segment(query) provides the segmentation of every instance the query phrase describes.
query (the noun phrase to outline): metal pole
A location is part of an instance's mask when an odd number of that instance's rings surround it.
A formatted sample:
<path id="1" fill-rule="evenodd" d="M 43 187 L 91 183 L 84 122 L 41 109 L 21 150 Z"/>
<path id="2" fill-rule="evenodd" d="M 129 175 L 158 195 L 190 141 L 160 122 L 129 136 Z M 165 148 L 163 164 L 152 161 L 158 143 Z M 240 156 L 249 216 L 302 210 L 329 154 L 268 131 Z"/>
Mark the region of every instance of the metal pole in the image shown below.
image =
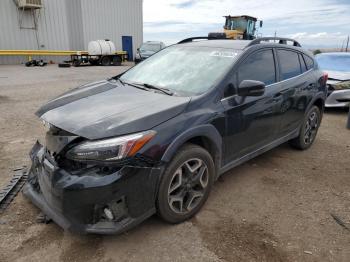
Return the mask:
<path id="1" fill-rule="evenodd" d="M 345 52 L 349 51 L 348 50 L 349 42 L 349 35 L 348 35 L 346 48 Z"/>

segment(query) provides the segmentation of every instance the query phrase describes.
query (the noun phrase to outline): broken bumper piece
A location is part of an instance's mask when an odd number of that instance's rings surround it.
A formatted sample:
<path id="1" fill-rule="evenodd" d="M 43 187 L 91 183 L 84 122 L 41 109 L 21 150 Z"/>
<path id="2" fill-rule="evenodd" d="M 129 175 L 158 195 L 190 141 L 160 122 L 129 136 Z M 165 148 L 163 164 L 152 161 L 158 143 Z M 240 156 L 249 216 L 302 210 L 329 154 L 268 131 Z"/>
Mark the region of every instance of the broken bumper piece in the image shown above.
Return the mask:
<path id="1" fill-rule="evenodd" d="M 23 194 L 35 204 L 46 215 L 63 228 L 70 231 L 78 233 L 111 234 L 116 234 L 121 233 L 137 225 L 155 213 L 155 204 L 156 190 L 160 173 L 160 168 L 126 166 L 114 173 L 106 175 L 100 175 L 97 173 L 90 173 L 86 175 L 74 175 L 60 168 L 50 159 L 44 153 L 45 149 L 40 144 L 36 144 L 31 152 L 32 166 L 28 175 L 28 181 L 23 190 Z"/>

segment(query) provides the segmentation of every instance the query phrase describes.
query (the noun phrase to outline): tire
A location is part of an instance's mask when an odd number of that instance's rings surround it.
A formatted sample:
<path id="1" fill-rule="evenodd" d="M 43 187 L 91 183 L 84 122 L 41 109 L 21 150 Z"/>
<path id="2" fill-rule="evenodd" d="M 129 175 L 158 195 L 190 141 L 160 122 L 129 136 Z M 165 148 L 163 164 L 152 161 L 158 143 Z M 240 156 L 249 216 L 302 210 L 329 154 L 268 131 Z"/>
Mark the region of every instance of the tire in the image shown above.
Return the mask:
<path id="1" fill-rule="evenodd" d="M 294 139 L 290 140 L 290 145 L 300 150 L 304 150 L 309 148 L 313 143 L 316 137 L 321 121 L 322 116 L 321 115 L 320 109 L 316 106 L 312 106 L 305 116 L 304 119 L 300 132 L 299 136 Z"/>
<path id="2" fill-rule="evenodd" d="M 63 68 L 67 68 L 71 66 L 69 63 L 61 63 L 57 65 L 59 66 L 57 67 Z"/>
<path id="3" fill-rule="evenodd" d="M 226 33 L 216 32 L 212 32 L 208 34 L 208 38 L 219 39 L 225 39 L 227 38 Z"/>
<path id="4" fill-rule="evenodd" d="M 117 56 L 113 56 L 112 62 L 114 66 L 120 66 L 122 62 L 122 61 L 121 57 L 120 57 L 116 55 Z"/>
<path id="5" fill-rule="evenodd" d="M 99 64 L 98 61 L 98 60 L 91 59 L 89 60 L 90 64 L 90 65 L 95 66 Z"/>
<path id="6" fill-rule="evenodd" d="M 160 184 L 156 203 L 158 215 L 164 220 L 170 223 L 180 223 L 194 216 L 199 211 L 206 201 L 209 195 L 213 182 L 215 171 L 214 163 L 212 157 L 206 150 L 199 146 L 191 144 L 186 144 L 178 151 L 173 159 L 168 165 L 162 177 Z"/>
<path id="7" fill-rule="evenodd" d="M 103 56 L 100 61 L 101 61 L 101 65 L 103 66 L 107 66 L 111 65 L 111 58 L 108 56 Z"/>
<path id="8" fill-rule="evenodd" d="M 75 67 L 79 67 L 81 63 L 81 60 L 79 59 L 75 59 L 74 61 L 73 59 L 72 65 Z"/>
<path id="9" fill-rule="evenodd" d="M 33 66 L 33 61 L 32 60 L 25 63 L 26 68 L 27 67 L 29 67 Z"/>

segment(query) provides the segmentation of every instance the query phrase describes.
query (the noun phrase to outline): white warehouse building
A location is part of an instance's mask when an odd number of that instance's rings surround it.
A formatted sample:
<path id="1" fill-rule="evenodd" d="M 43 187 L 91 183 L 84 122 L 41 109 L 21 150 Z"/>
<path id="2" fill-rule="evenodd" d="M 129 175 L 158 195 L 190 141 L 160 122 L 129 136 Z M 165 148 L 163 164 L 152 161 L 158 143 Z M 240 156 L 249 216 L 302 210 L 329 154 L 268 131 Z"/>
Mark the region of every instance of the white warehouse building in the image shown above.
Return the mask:
<path id="1" fill-rule="evenodd" d="M 136 50 L 141 44 L 143 40 L 143 17 L 142 8 L 143 0 L 0 0 L 0 50 L 87 50 L 88 43 L 93 40 L 104 39 L 108 39 L 114 42 L 117 50 L 122 50 L 127 51 L 131 59 L 134 57 Z M 0 64 L 15 64 L 27 62 L 27 57 L 22 56 L 0 56 Z M 44 60 L 52 60 L 56 62 L 60 62 L 68 57 L 45 57 Z"/>

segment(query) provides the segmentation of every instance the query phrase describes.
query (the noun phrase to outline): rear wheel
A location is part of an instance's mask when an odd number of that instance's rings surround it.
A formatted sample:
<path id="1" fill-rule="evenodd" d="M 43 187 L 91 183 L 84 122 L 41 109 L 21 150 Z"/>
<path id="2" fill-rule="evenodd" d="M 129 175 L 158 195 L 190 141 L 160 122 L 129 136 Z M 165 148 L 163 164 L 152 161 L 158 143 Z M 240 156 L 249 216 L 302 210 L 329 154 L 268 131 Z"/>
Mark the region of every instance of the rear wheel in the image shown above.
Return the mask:
<path id="1" fill-rule="evenodd" d="M 185 145 L 176 155 L 172 161 L 171 161 L 163 175 L 160 185 L 157 201 L 158 214 L 166 221 L 172 223 L 180 223 L 190 218 L 196 214 L 207 200 L 212 184 L 215 170 L 213 161 L 209 153 L 201 147 L 194 145 Z"/>
<path id="2" fill-rule="evenodd" d="M 298 137 L 290 141 L 290 144 L 294 147 L 298 149 L 304 150 L 310 147 L 313 143 L 316 137 L 321 121 L 321 114 L 319 108 L 316 106 L 312 106 L 310 110 L 307 113 L 304 119 L 303 124 L 301 128 L 300 133 Z"/>
<path id="3" fill-rule="evenodd" d="M 120 66 L 122 62 L 122 61 L 121 57 L 120 57 L 116 55 L 115 57 L 114 55 L 112 61 L 114 66 Z"/>

